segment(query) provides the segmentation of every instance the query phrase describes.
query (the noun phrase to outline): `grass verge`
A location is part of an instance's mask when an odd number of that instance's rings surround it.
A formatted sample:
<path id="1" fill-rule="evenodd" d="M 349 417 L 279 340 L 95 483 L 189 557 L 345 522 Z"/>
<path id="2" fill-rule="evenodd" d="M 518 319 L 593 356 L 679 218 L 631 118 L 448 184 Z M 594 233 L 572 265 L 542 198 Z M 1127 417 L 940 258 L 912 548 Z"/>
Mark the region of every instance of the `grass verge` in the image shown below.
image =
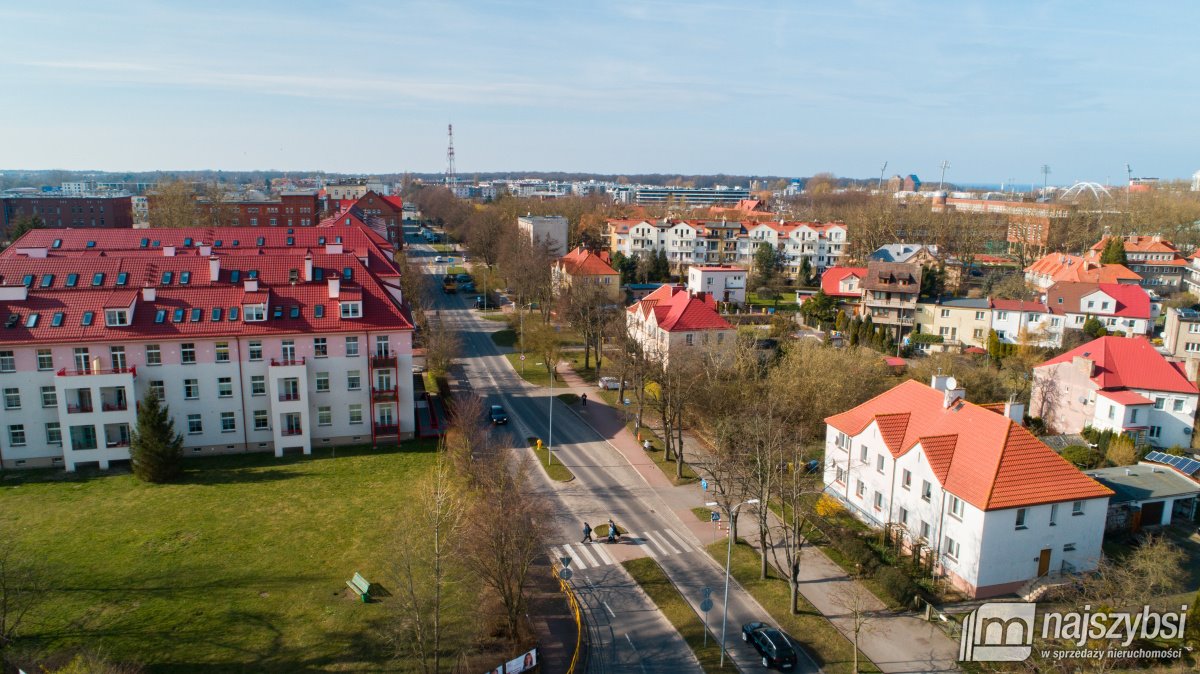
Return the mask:
<path id="1" fill-rule="evenodd" d="M 719 672 L 720 649 L 716 640 L 710 637 L 706 640 L 703 622 L 670 581 L 659 565 L 652 558 L 642 558 L 621 563 L 685 640 L 693 652 L 705 672 Z"/>
<path id="2" fill-rule="evenodd" d="M 504 329 L 491 333 L 491 339 L 497 346 L 506 347 L 513 347 L 516 342 L 517 335 L 515 331 L 510 328 Z"/>
<path id="3" fill-rule="evenodd" d="M 713 509 L 706 507 L 693 507 L 691 510 L 698 520 L 706 522 L 712 522 L 711 515 Z"/>
<path id="4" fill-rule="evenodd" d="M 537 456 L 537 460 L 550 479 L 559 482 L 567 482 L 573 480 L 575 476 L 570 470 L 558 460 L 552 459 L 553 455 L 543 447 L 539 452 L 536 448 L 537 443 L 535 439 L 529 439 L 529 445 Z"/>
<path id="5" fill-rule="evenodd" d="M 640 431 L 640 437 L 644 440 L 649 439 L 651 443 L 651 449 L 648 453 L 657 467 L 676 485 L 688 484 L 699 481 L 699 477 L 685 459 L 682 472 L 682 477 L 678 477 L 678 469 L 674 457 L 667 461 L 662 439 L 653 431 L 647 427 L 643 426 Z"/>
<path id="6" fill-rule="evenodd" d="M 759 579 L 760 556 L 754 548 L 739 540 L 732 550 L 730 573 L 767 610 L 782 629 L 799 644 L 803 646 L 823 670 L 830 674 L 851 674 L 853 667 L 853 644 L 847 639 L 801 595 L 799 599 L 801 611 L 799 615 L 791 615 L 789 608 L 790 592 L 788 583 L 772 567 L 766 580 Z M 720 564 L 724 564 L 727 547 L 727 541 L 720 541 L 707 546 L 708 553 Z M 880 672 L 866 657 L 860 653 L 860 672 Z"/>
<path id="7" fill-rule="evenodd" d="M 436 441 L 421 440 L 387 448 L 345 447 L 316 447 L 311 456 L 259 453 L 188 459 L 180 481 L 163 485 L 143 484 L 127 473 L 36 471 L 6 474 L 0 485 L 0 523 L 9 539 L 41 564 L 51 584 L 18 644 L 51 652 L 86 646 L 117 662 L 141 662 L 151 672 L 242 671 L 268 672 L 387 671 L 396 669 L 380 632 L 389 619 L 389 599 L 365 605 L 347 594 L 345 582 L 356 572 L 392 591 L 393 528 L 405 515 L 398 503 L 410 502 L 436 460 Z"/>
<path id="8" fill-rule="evenodd" d="M 584 368 L 584 351 L 572 351 L 566 353 L 564 358 L 570 365 L 575 372 L 585 381 L 592 384 L 596 383 L 598 379 L 595 368 L 595 354 L 592 352 L 589 364 L 590 368 Z"/>
<path id="9" fill-rule="evenodd" d="M 536 355 L 531 353 L 527 354 L 524 363 L 520 360 L 520 353 L 514 353 L 504 354 L 516 372 L 529 383 L 538 386 L 548 387 L 550 383 L 549 373 Z M 563 385 L 562 379 L 556 379 L 556 385 Z"/>
<path id="10" fill-rule="evenodd" d="M 477 312 L 479 317 L 490 321 L 502 322 L 509 323 L 509 315 L 504 313 L 498 309 L 478 310 Z"/>

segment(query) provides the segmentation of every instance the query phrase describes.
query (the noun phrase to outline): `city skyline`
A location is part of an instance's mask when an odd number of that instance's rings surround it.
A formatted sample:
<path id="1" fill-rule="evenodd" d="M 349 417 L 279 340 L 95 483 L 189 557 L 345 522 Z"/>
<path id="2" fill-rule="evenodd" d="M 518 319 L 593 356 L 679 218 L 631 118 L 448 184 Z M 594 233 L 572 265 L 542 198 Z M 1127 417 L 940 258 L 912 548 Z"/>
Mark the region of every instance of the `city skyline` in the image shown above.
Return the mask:
<path id="1" fill-rule="evenodd" d="M 1186 29 L 1200 14 L 1193 6 L 1135 7 L 1113 3 L 1055 6 L 917 3 L 898 8 L 867 2 L 829 9 L 760 2 L 738 4 L 653 2 L 546 11 L 536 2 L 346 4 L 331 10 L 315 3 L 211 4 L 201 10 L 127 1 L 100 10 L 81 3 L 53 9 L 0 7 L 11 46 L 0 60 L 0 73 L 21 99 L 0 111 L 0 126 L 10 131 L 4 162 L 10 168 L 124 171 L 210 169 L 322 170 L 351 173 L 438 172 L 445 168 L 446 124 L 454 123 L 458 172 L 578 171 L 599 173 L 730 174 L 803 176 L 826 170 L 845 177 L 871 178 L 887 160 L 887 175 L 913 173 L 936 182 L 942 160 L 950 160 L 947 182 L 1042 184 L 1041 164 L 1051 165 L 1050 184 L 1124 181 L 1126 162 L 1136 176 L 1187 178 L 1200 166 L 1178 133 L 1187 127 L 1198 62 Z"/>

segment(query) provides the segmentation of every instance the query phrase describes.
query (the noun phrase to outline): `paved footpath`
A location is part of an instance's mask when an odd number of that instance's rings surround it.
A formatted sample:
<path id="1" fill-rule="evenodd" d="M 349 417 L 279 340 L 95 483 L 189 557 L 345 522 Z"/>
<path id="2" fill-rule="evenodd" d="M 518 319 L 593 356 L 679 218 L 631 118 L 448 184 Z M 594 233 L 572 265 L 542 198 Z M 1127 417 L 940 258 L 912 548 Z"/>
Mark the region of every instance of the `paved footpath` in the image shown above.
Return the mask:
<path id="1" fill-rule="evenodd" d="M 873 616 L 860 635 L 860 649 L 882 672 L 891 673 L 960 671 L 957 665 L 958 645 L 933 624 L 913 615 L 889 611 L 881 601 L 862 588 L 870 599 Z M 712 524 L 699 521 L 690 509 L 703 505 L 706 500 L 699 484 L 675 486 L 647 455 L 634 435 L 625 425 L 624 412 L 608 405 L 592 387 L 567 366 L 560 366 L 559 373 L 572 393 L 590 393 L 587 406 L 572 406 L 573 411 L 609 441 L 625 458 L 699 540 L 706 544 L 723 539 L 726 532 L 717 532 Z M 801 556 L 801 594 L 835 625 L 848 639 L 852 639 L 852 622 L 835 597 L 845 592 L 850 585 L 861 585 L 816 547 L 806 545 Z M 739 524 L 741 537 L 757 548 L 757 528 L 753 518 L 742 517 Z M 692 457 L 703 457 L 709 452 L 706 446 L 691 434 L 685 433 L 685 453 Z M 703 473 L 703 460 L 692 463 L 693 468 Z"/>

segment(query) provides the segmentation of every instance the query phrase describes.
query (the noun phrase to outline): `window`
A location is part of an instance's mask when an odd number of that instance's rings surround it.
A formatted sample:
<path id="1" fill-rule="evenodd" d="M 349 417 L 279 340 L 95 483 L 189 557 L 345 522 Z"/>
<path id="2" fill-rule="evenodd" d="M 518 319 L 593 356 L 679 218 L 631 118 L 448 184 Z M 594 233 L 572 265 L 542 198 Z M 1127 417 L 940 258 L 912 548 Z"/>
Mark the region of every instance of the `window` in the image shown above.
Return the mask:
<path id="1" fill-rule="evenodd" d="M 330 390 L 329 377 L 329 372 L 318 372 L 315 376 L 316 392 L 327 392 Z"/>
<path id="2" fill-rule="evenodd" d="M 1027 529 L 1026 521 L 1027 517 L 1027 508 L 1020 508 L 1016 510 L 1015 523 L 1015 529 L 1020 530 Z"/>
<path id="3" fill-rule="evenodd" d="M 239 307 L 230 307 L 228 311 L 228 321 L 237 321 L 239 316 Z"/>
<path id="4" fill-rule="evenodd" d="M 984 338 L 984 329 L 978 328 L 973 330 L 973 339 L 979 340 Z"/>
<path id="5" fill-rule="evenodd" d="M 328 426 L 332 425 L 332 416 L 331 407 L 327 406 L 319 406 L 317 410 L 317 418 L 318 426 Z"/>
<path id="6" fill-rule="evenodd" d="M 48 422 L 45 424 L 46 442 L 50 445 L 61 445 L 62 443 L 61 427 L 59 422 Z"/>
<path id="7" fill-rule="evenodd" d="M 346 357 L 357 357 L 359 354 L 359 344 L 358 337 L 346 337 L 345 341 Z"/>
<path id="8" fill-rule="evenodd" d="M 251 361 L 261 361 L 263 358 L 263 351 L 262 342 L 258 340 L 251 340 L 248 345 L 248 359 Z"/>
<path id="9" fill-rule="evenodd" d="M 177 323 L 183 322 L 185 315 L 185 309 L 181 308 L 176 308 L 172 313 L 172 322 Z"/>
<path id="10" fill-rule="evenodd" d="M 855 492 L 857 497 L 861 499 L 863 498 L 866 492 L 866 486 L 861 479 L 856 479 L 856 485 Z"/>
<path id="11" fill-rule="evenodd" d="M 233 395 L 232 377 L 220 377 L 218 380 L 218 398 L 231 398 Z"/>
<path id="12" fill-rule="evenodd" d="M 1162 428 L 1161 426 L 1151 425 L 1149 428 L 1148 437 L 1156 439 L 1160 437 Z"/>
<path id="13" fill-rule="evenodd" d="M 223 311 L 221 307 L 213 307 L 211 311 L 211 316 L 210 320 L 214 322 L 218 322 L 222 320 L 222 315 Z"/>
<path id="14" fill-rule="evenodd" d="M 181 356 L 181 364 L 196 364 L 196 352 L 194 343 L 182 343 L 180 352 Z"/>
<path id="15" fill-rule="evenodd" d="M 349 424 L 359 424 L 363 423 L 363 419 L 362 404 L 352 404 L 348 406 L 349 414 Z"/>
<path id="16" fill-rule="evenodd" d="M 957 560 L 961 552 L 959 543 L 947 535 L 944 540 L 944 545 L 945 555 L 952 560 Z"/>
<path id="17" fill-rule="evenodd" d="M 839 466 L 836 469 L 836 477 L 835 479 L 837 483 L 842 484 L 846 484 L 846 473 L 844 469 Z"/>
<path id="18" fill-rule="evenodd" d="M 7 410 L 16 410 L 21 408 L 21 404 L 19 388 L 10 387 L 3 389 L 4 407 Z"/>
<path id="19" fill-rule="evenodd" d="M 112 327 L 121 327 L 129 325 L 128 312 L 124 309 L 105 309 L 105 321 L 107 326 Z"/>
<path id="20" fill-rule="evenodd" d="M 923 480 L 922 483 L 921 497 L 923 501 L 929 502 L 931 501 L 932 491 L 932 487 L 931 482 Z"/>
<path id="21" fill-rule="evenodd" d="M 1007 311 L 998 311 L 996 314 L 996 319 L 1000 321 L 1007 320 Z"/>
<path id="22" fill-rule="evenodd" d="M 54 274 L 44 274 L 42 277 L 40 287 L 43 288 L 48 288 L 52 287 L 54 278 Z"/>
<path id="23" fill-rule="evenodd" d="M 251 396 L 261 396 L 266 395 L 266 384 L 264 375 L 251 375 Z"/>
<path id="24" fill-rule="evenodd" d="M 361 317 L 361 302 L 340 302 L 341 314 L 341 318 L 346 319 Z M 689 345 L 690 343 L 690 339 L 691 335 L 689 335 Z"/>
<path id="25" fill-rule="evenodd" d="M 903 525 L 907 525 L 909 517 L 909 513 L 906 508 L 900 507 L 898 513 L 898 521 Z"/>
<path id="26" fill-rule="evenodd" d="M 324 304 L 317 304 L 313 306 L 314 318 L 323 318 L 325 314 L 324 311 Z"/>
<path id="27" fill-rule="evenodd" d="M 1165 408 L 1166 398 L 1162 397 L 1155 397 L 1154 402 L 1154 409 L 1161 410 Z"/>
<path id="28" fill-rule="evenodd" d="M 256 410 L 253 412 L 254 430 L 258 431 L 269 430 L 269 414 L 267 410 Z"/>
<path id="29" fill-rule="evenodd" d="M 148 344 L 145 348 L 145 352 L 146 364 L 149 366 L 157 366 L 161 365 L 161 350 L 159 344 Z"/>
<path id="30" fill-rule="evenodd" d="M 1108 407 L 1107 413 L 1108 419 L 1112 420 L 1116 418 L 1115 417 L 1116 405 L 1110 403 Z"/>
<path id="31" fill-rule="evenodd" d="M 359 370 L 349 370 L 347 373 L 347 389 L 351 391 L 356 391 L 361 390 L 361 376 Z"/>
<path id="32" fill-rule="evenodd" d="M 57 403 L 57 398 L 55 386 L 42 386 L 40 390 L 41 391 L 42 407 L 56 407 Z"/>
<path id="33" fill-rule="evenodd" d="M 82 314 L 81 323 L 82 326 L 87 327 L 92 325 L 94 320 L 94 312 L 90 311 L 86 311 Z"/>
<path id="34" fill-rule="evenodd" d="M 942 309 L 940 312 L 940 317 L 943 318 L 949 318 L 951 313 L 949 309 Z"/>
<path id="35" fill-rule="evenodd" d="M 953 495 L 949 495 L 949 510 L 951 515 L 957 519 L 962 520 L 964 509 L 964 501 Z"/>
<path id="36" fill-rule="evenodd" d="M 51 350 L 47 349 L 37 349 L 37 369 L 41 371 L 49 370 L 53 370 L 53 359 Z"/>
<path id="37" fill-rule="evenodd" d="M 1072 516 L 1084 515 L 1084 501 L 1079 500 L 1072 503 Z"/>
<path id="38" fill-rule="evenodd" d="M 1130 411 L 1130 423 L 1136 423 L 1138 415 L 1139 410 L 1135 408 Z"/>
<path id="39" fill-rule="evenodd" d="M 0 372 L 15 372 L 15 359 L 13 351 L 0 351 Z M 39 358 L 41 353 L 39 350 Z"/>
<path id="40" fill-rule="evenodd" d="M 68 274 L 65 285 L 67 287 L 76 287 L 78 280 L 78 274 L 72 273 Z"/>
<path id="41" fill-rule="evenodd" d="M 215 345 L 215 359 L 217 363 L 226 363 L 230 362 L 230 351 L 228 342 L 217 342 Z"/>
<path id="42" fill-rule="evenodd" d="M 926 521 L 922 520 L 920 523 L 920 529 L 919 527 L 920 534 L 919 538 L 923 541 L 928 541 L 931 529 L 930 524 Z"/>
<path id="43" fill-rule="evenodd" d="M 883 454 L 877 455 L 876 464 L 876 468 L 877 472 L 881 474 L 884 473 L 884 466 L 885 462 L 884 457 Z"/>
<path id="44" fill-rule="evenodd" d="M 868 463 L 868 455 L 869 451 L 868 448 L 865 444 L 860 446 L 860 463 L 864 464 Z"/>
<path id="45" fill-rule="evenodd" d="M 266 320 L 266 309 L 265 305 L 257 304 L 259 305 L 244 305 L 244 321 L 249 322 L 260 322 Z"/>
<path id="46" fill-rule="evenodd" d="M 104 273 L 95 273 L 92 280 L 92 287 L 101 286 L 103 283 L 105 275 Z"/>
<path id="47" fill-rule="evenodd" d="M 192 435 L 201 434 L 203 431 L 201 414 L 189 414 L 187 417 L 187 422 L 188 434 Z"/>
<path id="48" fill-rule="evenodd" d="M 158 309 L 155 314 L 154 323 L 160 324 L 165 322 L 166 314 L 166 310 L 162 309 Z"/>
<path id="49" fill-rule="evenodd" d="M 1172 408 L 1174 412 L 1180 412 L 1184 411 L 1184 399 L 1174 399 L 1172 404 Z"/>
<path id="50" fill-rule="evenodd" d="M 848 450 L 850 446 L 850 437 L 844 433 L 839 432 L 835 438 L 835 445 L 839 448 L 844 450 Z"/>
<path id="51" fill-rule="evenodd" d="M 911 488 L 912 474 L 910 470 L 906 469 L 902 471 L 902 477 L 901 484 L 902 488 L 907 490 Z"/>
<path id="52" fill-rule="evenodd" d="M 121 286 L 127 285 L 128 279 L 128 272 L 119 272 L 116 281 L 116 285 Z"/>
<path id="53" fill-rule="evenodd" d="M 318 358 L 323 358 L 328 356 L 327 338 L 323 337 L 314 338 L 314 355 Z"/>
<path id="54" fill-rule="evenodd" d="M 161 401 L 165 398 L 165 385 L 163 380 L 150 380 L 148 387 L 148 392 L 156 397 Z"/>
<path id="55" fill-rule="evenodd" d="M 161 285 L 170 285 L 172 281 L 173 276 L 173 272 L 169 271 L 162 272 L 161 281 Z"/>
<path id="56" fill-rule="evenodd" d="M 192 400 L 199 398 L 199 394 L 198 379 L 184 379 L 184 385 L 185 399 Z"/>
<path id="57" fill-rule="evenodd" d="M 883 496 L 881 492 L 875 490 L 874 495 L 874 501 L 873 508 L 878 511 L 882 510 L 883 504 Z"/>
<path id="58" fill-rule="evenodd" d="M 24 446 L 26 443 L 26 437 L 23 424 L 17 424 L 8 426 L 9 434 L 9 442 L 10 446 Z"/>
<path id="59" fill-rule="evenodd" d="M 1058 504 L 1051 504 L 1050 509 L 1049 526 L 1056 526 L 1057 514 L 1058 508 Z"/>
<path id="60" fill-rule="evenodd" d="M 181 271 L 179 278 L 180 285 L 188 285 L 190 282 L 190 271 Z"/>
<path id="61" fill-rule="evenodd" d="M 236 418 L 234 412 L 220 412 L 221 431 L 224 433 L 232 432 L 236 431 Z"/>
<path id="62" fill-rule="evenodd" d="M 685 336 L 686 345 L 690 346 L 694 344 L 694 335 L 691 333 L 687 333 Z"/>
<path id="63" fill-rule="evenodd" d="M 985 312 L 983 311 L 976 311 L 975 314 L 975 319 L 976 321 L 980 321 L 985 320 Z"/>
<path id="64" fill-rule="evenodd" d="M 1076 543 L 1065 543 L 1063 547 L 1063 552 L 1070 552 L 1076 550 Z"/>

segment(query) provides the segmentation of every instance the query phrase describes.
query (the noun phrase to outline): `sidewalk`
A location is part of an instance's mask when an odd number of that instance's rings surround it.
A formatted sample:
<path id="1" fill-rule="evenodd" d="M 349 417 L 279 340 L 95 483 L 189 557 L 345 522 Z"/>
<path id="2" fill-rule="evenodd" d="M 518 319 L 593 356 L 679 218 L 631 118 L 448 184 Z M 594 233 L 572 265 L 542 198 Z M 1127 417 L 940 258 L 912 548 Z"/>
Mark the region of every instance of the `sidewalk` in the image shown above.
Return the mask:
<path id="1" fill-rule="evenodd" d="M 958 671 L 957 660 L 958 646 L 935 625 L 912 615 L 891 613 L 878 599 L 871 595 L 876 613 L 860 635 L 859 647 L 880 670 L 889 673 Z M 613 445 L 660 495 L 676 515 L 702 542 L 714 541 L 714 528 L 712 524 L 699 521 L 691 511 L 708 500 L 698 484 L 675 486 L 647 456 L 634 435 L 624 426 L 624 411 L 612 408 L 595 393 L 596 389 L 585 382 L 571 368 L 559 366 L 559 375 L 573 393 L 591 393 L 587 407 L 573 407 L 574 411 Z M 849 585 L 857 583 L 818 548 L 806 545 L 801 556 L 800 573 L 800 593 L 852 641 L 852 626 L 835 597 Z M 685 455 L 693 459 L 689 462 L 698 473 L 703 471 L 704 463 L 695 459 L 708 455 L 708 448 L 691 434 L 684 432 Z M 752 518 L 741 518 L 739 536 L 757 548 L 757 527 Z"/>

